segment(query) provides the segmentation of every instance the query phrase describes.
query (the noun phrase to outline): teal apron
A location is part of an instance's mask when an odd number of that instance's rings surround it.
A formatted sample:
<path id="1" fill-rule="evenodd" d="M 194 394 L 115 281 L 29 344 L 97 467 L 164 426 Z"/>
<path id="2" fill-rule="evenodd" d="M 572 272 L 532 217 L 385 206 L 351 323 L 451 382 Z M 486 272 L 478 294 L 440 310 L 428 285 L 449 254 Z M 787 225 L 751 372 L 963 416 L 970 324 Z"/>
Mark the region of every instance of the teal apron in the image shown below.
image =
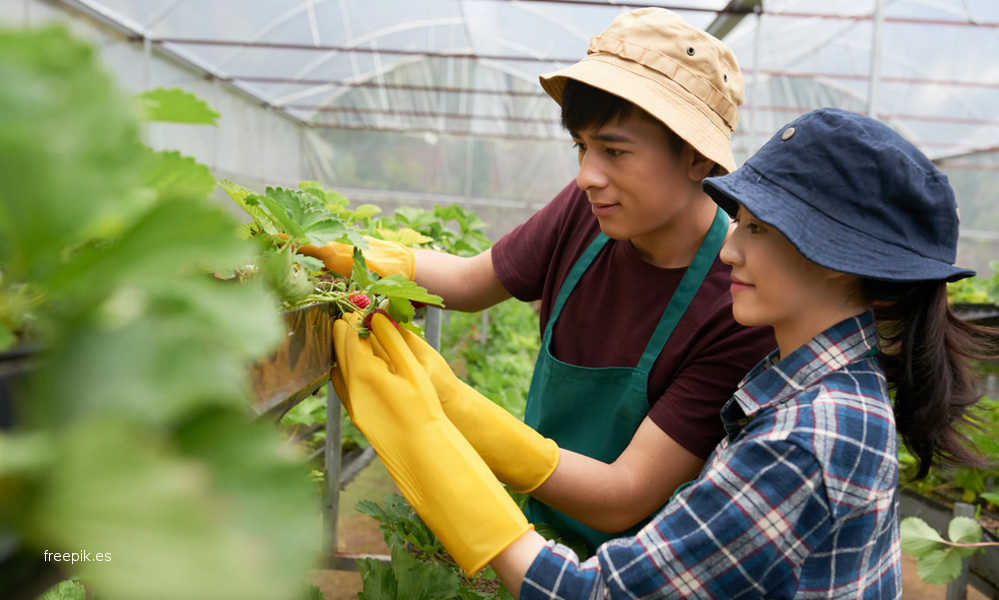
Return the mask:
<path id="1" fill-rule="evenodd" d="M 527 400 L 525 422 L 544 435 L 551 438 L 562 448 L 574 451 L 608 463 L 614 462 L 626 448 L 649 409 L 647 386 L 650 371 L 716 258 L 727 232 L 730 219 L 718 208 L 712 226 L 670 300 L 636 367 L 583 367 L 562 362 L 552 355 L 550 347 L 553 328 L 569 296 L 584 273 L 610 239 L 603 233 L 599 234 L 572 267 L 558 294 L 544 333 Z M 597 531 L 531 498 L 524 509 L 531 523 L 543 523 L 552 527 L 569 541 L 575 538 L 585 540 L 592 552 L 602 541 L 636 532 L 648 519 L 626 532 L 609 534 Z"/>

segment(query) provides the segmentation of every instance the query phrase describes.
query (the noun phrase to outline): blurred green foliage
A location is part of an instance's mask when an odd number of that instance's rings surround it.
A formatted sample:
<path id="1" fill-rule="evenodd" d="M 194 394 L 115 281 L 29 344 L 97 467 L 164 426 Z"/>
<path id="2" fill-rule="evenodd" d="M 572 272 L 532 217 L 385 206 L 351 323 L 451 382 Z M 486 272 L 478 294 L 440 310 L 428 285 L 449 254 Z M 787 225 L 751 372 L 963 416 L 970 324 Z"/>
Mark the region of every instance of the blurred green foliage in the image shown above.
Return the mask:
<path id="1" fill-rule="evenodd" d="M 952 303 L 963 303 L 980 304 L 984 303 L 999 304 L 999 261 L 993 261 L 989 264 L 993 271 L 993 275 L 989 278 L 981 276 L 967 278 L 947 284 L 948 297 Z"/>
<path id="2" fill-rule="evenodd" d="M 248 364 L 270 353 L 284 333 L 275 298 L 260 283 L 226 283 L 211 275 L 254 259 L 258 248 L 236 236 L 237 224 L 208 198 L 215 184 L 207 167 L 175 152 L 154 152 L 140 142 L 141 123 L 135 105 L 99 66 L 94 48 L 60 28 L 0 31 L 0 307 L 4 307 L 0 341 L 42 348 L 16 397 L 15 427 L 0 432 L 0 535 L 28 554 L 85 550 L 111 554 L 111 561 L 64 564 L 94 596 L 105 600 L 162 597 L 187 598 L 294 598 L 304 593 L 322 542 L 319 504 L 300 456 L 282 441 L 272 425 L 255 422 L 249 408 Z M 159 97 L 158 119 L 173 113 L 166 96 Z M 19 581 L 3 581 L 0 588 L 16 592 Z M 0 567 L 11 548 L 5 544 Z"/>

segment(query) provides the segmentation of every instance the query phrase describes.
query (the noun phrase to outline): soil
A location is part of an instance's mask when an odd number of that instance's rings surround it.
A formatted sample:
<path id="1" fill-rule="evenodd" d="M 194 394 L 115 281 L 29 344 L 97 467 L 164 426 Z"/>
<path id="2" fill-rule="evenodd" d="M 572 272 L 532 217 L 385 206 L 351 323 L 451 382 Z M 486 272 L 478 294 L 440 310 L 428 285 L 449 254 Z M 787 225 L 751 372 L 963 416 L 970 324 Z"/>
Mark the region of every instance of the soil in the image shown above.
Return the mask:
<path id="1" fill-rule="evenodd" d="M 388 493 L 398 492 L 381 462 L 375 458 L 342 493 L 340 501 L 341 510 L 338 522 L 338 551 L 348 553 L 367 553 L 388 555 L 389 551 L 375 520 L 356 511 L 354 507 L 358 501 L 366 498 L 381 503 Z M 320 588 L 325 600 L 355 600 L 362 587 L 359 574 L 355 572 L 326 570 L 318 570 L 312 574 L 311 583 Z M 902 600 L 946 600 L 946 585 L 926 585 L 917 575 L 915 560 L 903 554 L 903 591 Z M 987 596 L 969 585 L 966 600 L 988 600 Z"/>

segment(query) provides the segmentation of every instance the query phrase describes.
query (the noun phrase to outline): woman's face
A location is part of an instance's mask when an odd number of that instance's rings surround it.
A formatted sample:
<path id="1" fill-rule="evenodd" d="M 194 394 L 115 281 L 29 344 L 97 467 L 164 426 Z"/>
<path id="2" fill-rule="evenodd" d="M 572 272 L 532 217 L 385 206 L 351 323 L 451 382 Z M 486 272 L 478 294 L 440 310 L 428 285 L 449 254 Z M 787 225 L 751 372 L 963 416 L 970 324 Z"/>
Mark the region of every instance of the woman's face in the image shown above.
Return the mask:
<path id="1" fill-rule="evenodd" d="M 733 313 L 739 323 L 749 326 L 773 326 L 783 356 L 845 317 L 856 313 L 856 302 L 851 296 L 851 286 L 857 282 L 855 278 L 820 266 L 805 259 L 777 229 L 758 220 L 741 205 L 732 228 L 720 254 L 721 260 L 731 266 Z"/>

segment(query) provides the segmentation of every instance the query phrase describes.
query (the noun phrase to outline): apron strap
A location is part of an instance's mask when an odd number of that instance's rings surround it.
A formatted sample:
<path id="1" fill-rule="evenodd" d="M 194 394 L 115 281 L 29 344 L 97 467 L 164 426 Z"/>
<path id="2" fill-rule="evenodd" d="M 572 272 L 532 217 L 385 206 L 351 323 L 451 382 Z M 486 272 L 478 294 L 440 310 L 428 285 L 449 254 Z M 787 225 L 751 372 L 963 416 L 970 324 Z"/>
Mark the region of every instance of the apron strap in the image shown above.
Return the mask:
<path id="1" fill-rule="evenodd" d="M 580 257 L 574 264 L 561 287 L 552 311 L 549 317 L 543 338 L 543 348 L 547 348 L 550 340 L 554 324 L 558 319 L 567 299 L 595 258 L 609 241 L 611 239 L 600 231 L 595 238 Z"/>
<path id="2" fill-rule="evenodd" d="M 719 253 L 727 234 L 730 221 L 725 212 L 718 206 L 712 225 L 672 296 L 655 331 L 652 336 L 637 366 L 636 377 L 640 378 L 643 386 L 653 365 L 661 353 L 673 331 L 692 300 Z"/>

